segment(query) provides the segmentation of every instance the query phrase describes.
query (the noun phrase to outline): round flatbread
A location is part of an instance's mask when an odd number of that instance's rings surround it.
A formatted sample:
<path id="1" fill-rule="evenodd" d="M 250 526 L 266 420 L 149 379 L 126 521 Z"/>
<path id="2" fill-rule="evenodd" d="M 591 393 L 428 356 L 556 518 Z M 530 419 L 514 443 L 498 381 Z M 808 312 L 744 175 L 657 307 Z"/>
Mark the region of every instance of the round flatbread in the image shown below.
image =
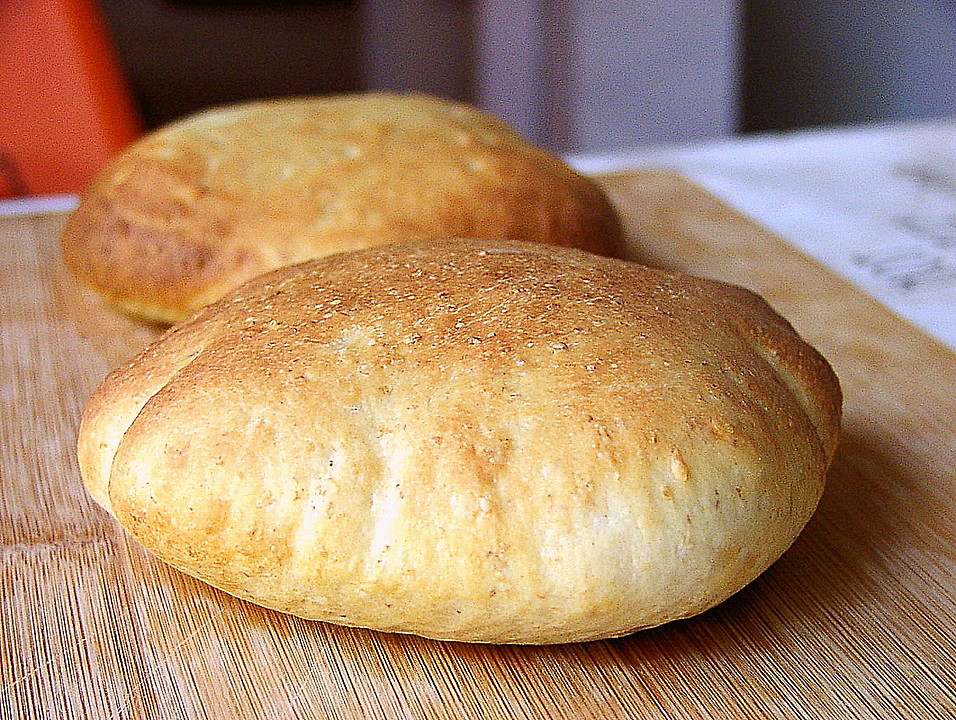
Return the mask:
<path id="1" fill-rule="evenodd" d="M 87 191 L 61 234 L 65 260 L 76 276 L 128 312 L 163 322 L 175 322 L 254 276 L 285 265 L 373 244 L 446 237 L 510 239 L 570 246 L 613 256 L 620 250 L 623 234 L 615 211 L 599 187 L 550 154 L 526 144 L 507 125 L 467 105 L 416 95 L 371 94 L 263 101 L 211 110 L 172 124 L 145 137 L 117 157 Z"/>
<path id="2" fill-rule="evenodd" d="M 169 564 L 241 598 L 305 618 L 445 639 L 500 643 L 558 643 L 616 636 L 706 611 L 756 578 L 790 546 L 815 510 L 837 441 L 841 402 L 839 383 L 825 360 L 759 297 L 741 288 L 566 249 L 524 243 L 445 241 L 374 248 L 297 265 L 258 278 L 198 314 L 108 377 L 89 403 L 79 433 L 79 461 L 88 490 L 138 541 Z"/>

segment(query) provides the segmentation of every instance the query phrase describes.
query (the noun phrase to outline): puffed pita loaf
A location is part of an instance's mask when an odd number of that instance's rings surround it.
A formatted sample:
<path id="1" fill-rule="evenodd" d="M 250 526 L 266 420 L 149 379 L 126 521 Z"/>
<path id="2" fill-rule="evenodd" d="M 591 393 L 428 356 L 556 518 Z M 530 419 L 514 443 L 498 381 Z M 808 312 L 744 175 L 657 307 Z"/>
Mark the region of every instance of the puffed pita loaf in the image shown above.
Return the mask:
<path id="1" fill-rule="evenodd" d="M 526 143 L 504 123 L 469 106 L 428 96 L 375 93 L 260 101 L 210 110 L 171 124 L 151 134 L 121 153 L 87 190 L 62 233 L 63 256 L 75 275 L 127 312 L 163 322 L 175 322 L 251 277 L 287 264 L 379 243 L 446 237 L 510 239 L 570 246 L 613 256 L 620 250 L 623 234 L 615 211 L 599 187 L 552 155 Z"/>
<path id="2" fill-rule="evenodd" d="M 244 599 L 305 618 L 444 639 L 497 643 L 555 643 L 611 637 L 701 613 L 747 585 L 777 559 L 798 535 L 817 505 L 837 440 L 841 401 L 839 383 L 825 360 L 760 298 L 744 289 L 571 250 L 531 244 L 446 241 L 375 248 L 304 263 L 257 278 L 182 324 L 107 378 L 88 404 L 79 433 L 79 463 L 89 492 L 146 548 L 183 571 Z"/>

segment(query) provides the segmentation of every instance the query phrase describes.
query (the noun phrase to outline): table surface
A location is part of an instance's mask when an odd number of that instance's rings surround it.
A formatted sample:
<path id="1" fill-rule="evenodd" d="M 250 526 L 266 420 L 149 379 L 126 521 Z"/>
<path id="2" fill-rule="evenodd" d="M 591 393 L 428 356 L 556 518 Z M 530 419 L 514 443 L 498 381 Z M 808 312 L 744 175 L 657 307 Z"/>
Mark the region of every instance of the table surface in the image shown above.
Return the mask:
<path id="1" fill-rule="evenodd" d="M 247 718 L 362 717 L 465 718 L 692 718 L 731 717 L 948 718 L 956 711 L 956 353 L 807 255 L 677 174 L 649 171 L 606 175 L 601 179 L 628 224 L 630 258 L 741 284 L 762 293 L 835 366 L 846 395 L 843 437 L 818 511 L 791 550 L 754 583 L 720 606 L 695 618 L 612 641 L 549 647 L 469 646 L 311 623 L 246 604 L 170 569 L 141 550 L 83 491 L 74 454 L 75 429 L 84 403 L 104 374 L 156 337 L 159 330 L 119 315 L 73 281 L 59 259 L 55 240 L 65 215 L 47 211 L 0 219 L 2 410 L 0 443 L 0 716 L 34 718 Z"/>

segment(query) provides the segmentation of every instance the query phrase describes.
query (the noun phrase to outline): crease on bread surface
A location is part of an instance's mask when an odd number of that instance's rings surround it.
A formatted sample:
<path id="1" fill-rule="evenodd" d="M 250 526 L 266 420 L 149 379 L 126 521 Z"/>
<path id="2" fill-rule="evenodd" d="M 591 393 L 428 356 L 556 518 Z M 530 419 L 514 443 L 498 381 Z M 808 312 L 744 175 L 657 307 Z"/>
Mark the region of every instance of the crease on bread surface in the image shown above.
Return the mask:
<path id="1" fill-rule="evenodd" d="M 617 636 L 703 611 L 752 581 L 791 544 L 816 507 L 835 440 L 840 390 L 828 366 L 761 299 L 735 288 L 571 251 L 523 244 L 443 241 L 390 250 L 374 249 L 300 265 L 259 278 L 212 306 L 117 373 L 94 399 L 82 433 L 114 437 L 109 508 L 137 540 L 170 564 L 239 597 L 303 617 L 439 638 L 486 642 L 563 642 Z M 767 362 L 768 354 L 798 376 L 789 380 Z"/>
<path id="2" fill-rule="evenodd" d="M 119 445 L 145 405 L 204 350 L 204 345 L 187 343 L 177 350 L 171 349 L 179 337 L 183 336 L 188 324 L 169 329 L 162 337 L 164 344 L 162 353 L 155 352 L 157 345 L 152 346 L 109 374 L 88 402 L 78 430 L 78 459 L 82 475 L 91 497 L 106 510 L 112 512 L 109 491 L 113 462 Z M 109 398 L 101 402 L 100 397 Z"/>

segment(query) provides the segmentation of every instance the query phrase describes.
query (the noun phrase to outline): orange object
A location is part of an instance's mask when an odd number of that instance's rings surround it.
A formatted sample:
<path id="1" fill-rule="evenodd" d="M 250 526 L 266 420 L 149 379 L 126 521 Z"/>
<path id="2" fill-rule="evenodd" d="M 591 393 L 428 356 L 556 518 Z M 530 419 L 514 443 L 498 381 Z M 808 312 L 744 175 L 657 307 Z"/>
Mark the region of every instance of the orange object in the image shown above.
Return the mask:
<path id="1" fill-rule="evenodd" d="M 93 0 L 0 0 L 0 196 L 80 192 L 110 157 L 141 133 L 141 124 L 106 31 L 105 24 Z"/>

